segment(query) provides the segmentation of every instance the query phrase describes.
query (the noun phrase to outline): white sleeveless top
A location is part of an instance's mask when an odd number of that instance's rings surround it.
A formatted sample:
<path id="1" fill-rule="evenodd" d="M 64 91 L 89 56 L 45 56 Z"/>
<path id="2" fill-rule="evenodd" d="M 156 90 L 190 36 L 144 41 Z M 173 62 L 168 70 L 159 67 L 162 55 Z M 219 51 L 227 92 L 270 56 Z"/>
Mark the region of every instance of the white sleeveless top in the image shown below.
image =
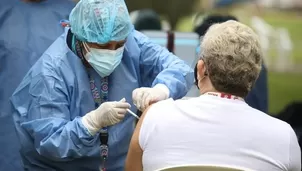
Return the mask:
<path id="1" fill-rule="evenodd" d="M 208 94 L 186 100 L 179 100 L 175 101 L 170 99 L 154 104 L 149 110 L 142 124 L 139 137 L 139 144 L 143 151 L 143 163 L 144 171 L 153 171 L 162 168 L 187 164 L 200 164 L 224 166 L 229 166 L 237 168 L 245 168 L 245 170 L 270 171 L 301 171 L 301 153 L 296 136 L 292 128 L 286 123 L 250 107 L 243 101 L 218 97 Z"/>

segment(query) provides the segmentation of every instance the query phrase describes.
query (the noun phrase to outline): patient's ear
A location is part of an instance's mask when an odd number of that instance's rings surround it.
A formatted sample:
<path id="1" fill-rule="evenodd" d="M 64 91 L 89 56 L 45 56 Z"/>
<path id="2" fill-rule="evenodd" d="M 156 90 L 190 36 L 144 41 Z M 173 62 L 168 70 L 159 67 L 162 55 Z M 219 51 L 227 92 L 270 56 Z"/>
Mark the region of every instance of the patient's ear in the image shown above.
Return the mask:
<path id="1" fill-rule="evenodd" d="M 199 76 L 200 77 L 203 77 L 207 75 L 206 73 L 206 69 L 205 64 L 203 60 L 199 60 L 197 64 L 197 79 L 200 80 Z"/>

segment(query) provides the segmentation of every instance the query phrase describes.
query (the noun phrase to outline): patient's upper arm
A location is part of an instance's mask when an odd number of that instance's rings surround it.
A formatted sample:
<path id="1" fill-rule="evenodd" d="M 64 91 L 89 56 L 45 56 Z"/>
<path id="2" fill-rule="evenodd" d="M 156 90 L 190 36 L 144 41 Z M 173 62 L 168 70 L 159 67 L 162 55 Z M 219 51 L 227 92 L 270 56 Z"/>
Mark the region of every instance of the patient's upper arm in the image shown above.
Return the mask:
<path id="1" fill-rule="evenodd" d="M 128 171 L 141 171 L 143 170 L 142 161 L 142 157 L 143 151 L 140 144 L 140 133 L 142 125 L 143 122 L 150 108 L 149 106 L 149 108 L 144 111 L 144 112 L 141 116 L 134 131 L 130 144 L 128 153 L 126 161 L 125 170 Z"/>

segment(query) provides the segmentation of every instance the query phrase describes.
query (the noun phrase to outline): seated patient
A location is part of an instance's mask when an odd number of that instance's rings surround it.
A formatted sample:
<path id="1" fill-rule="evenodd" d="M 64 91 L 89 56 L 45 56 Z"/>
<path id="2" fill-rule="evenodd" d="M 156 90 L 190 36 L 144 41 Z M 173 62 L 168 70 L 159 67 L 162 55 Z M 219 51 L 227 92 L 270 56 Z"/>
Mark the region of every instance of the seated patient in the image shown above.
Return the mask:
<path id="1" fill-rule="evenodd" d="M 251 107 L 243 100 L 251 89 L 261 70 L 262 55 L 257 35 L 248 27 L 236 21 L 228 21 L 223 23 L 211 26 L 201 42 L 202 53 L 197 65 L 197 78 L 201 96 L 187 100 L 177 100 L 169 99 L 155 104 L 145 111 L 138 124 L 132 138 L 126 162 L 126 171 L 152 171 L 162 168 L 180 165 L 203 165 L 226 166 L 242 170 L 273 171 L 301 171 L 301 153 L 295 133 L 289 124 L 269 116 Z"/>

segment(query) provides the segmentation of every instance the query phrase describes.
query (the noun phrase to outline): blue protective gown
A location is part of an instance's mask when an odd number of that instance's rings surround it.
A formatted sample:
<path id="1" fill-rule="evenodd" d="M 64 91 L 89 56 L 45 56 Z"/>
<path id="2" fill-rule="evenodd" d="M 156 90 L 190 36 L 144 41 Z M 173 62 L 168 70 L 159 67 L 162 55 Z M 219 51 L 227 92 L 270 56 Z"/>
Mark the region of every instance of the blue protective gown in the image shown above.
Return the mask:
<path id="1" fill-rule="evenodd" d="M 20 144 L 15 132 L 12 116 L 11 107 L 9 102 L 9 98 L 20 83 L 25 75 L 31 67 L 58 36 L 62 34 L 63 29 L 59 24 L 60 19 L 68 19 L 68 16 L 75 3 L 65 0 L 50 0 L 39 3 L 25 3 L 20 0 L 1 0 L 0 3 L 0 81 L 0 161 L 0 171 L 18 171 L 22 169 L 21 160 L 19 153 Z"/>
<path id="2" fill-rule="evenodd" d="M 11 99 L 15 111 L 14 116 L 17 131 L 21 140 L 22 147 L 21 152 L 25 167 L 32 171 L 52 170 L 77 171 L 97 171 L 100 163 L 100 146 L 99 135 L 91 136 L 81 122 L 81 117 L 95 108 L 95 104 L 90 90 L 89 81 L 85 67 L 82 62 L 67 46 L 65 33 L 56 40 L 27 74 L 20 85 L 14 93 Z M 151 87 L 159 83 L 165 84 L 170 90 L 170 96 L 175 99 L 180 98 L 185 95 L 193 83 L 193 70 L 181 60 L 162 47 L 150 42 L 148 38 L 135 30 L 128 36 L 124 53 L 121 63 L 109 77 L 109 101 L 117 101 L 125 97 L 128 102 L 133 106 L 131 108 L 134 112 L 136 109 L 132 102 L 132 91 L 137 88 L 144 86 Z M 107 163 L 107 171 L 120 171 L 124 170 L 124 164 L 130 141 L 134 128 L 135 119 L 132 115 L 128 114 L 123 121 L 116 125 L 109 127 L 109 155 Z M 98 88 L 100 91 L 100 78 L 94 70 L 90 69 L 89 72 L 95 80 Z"/>

